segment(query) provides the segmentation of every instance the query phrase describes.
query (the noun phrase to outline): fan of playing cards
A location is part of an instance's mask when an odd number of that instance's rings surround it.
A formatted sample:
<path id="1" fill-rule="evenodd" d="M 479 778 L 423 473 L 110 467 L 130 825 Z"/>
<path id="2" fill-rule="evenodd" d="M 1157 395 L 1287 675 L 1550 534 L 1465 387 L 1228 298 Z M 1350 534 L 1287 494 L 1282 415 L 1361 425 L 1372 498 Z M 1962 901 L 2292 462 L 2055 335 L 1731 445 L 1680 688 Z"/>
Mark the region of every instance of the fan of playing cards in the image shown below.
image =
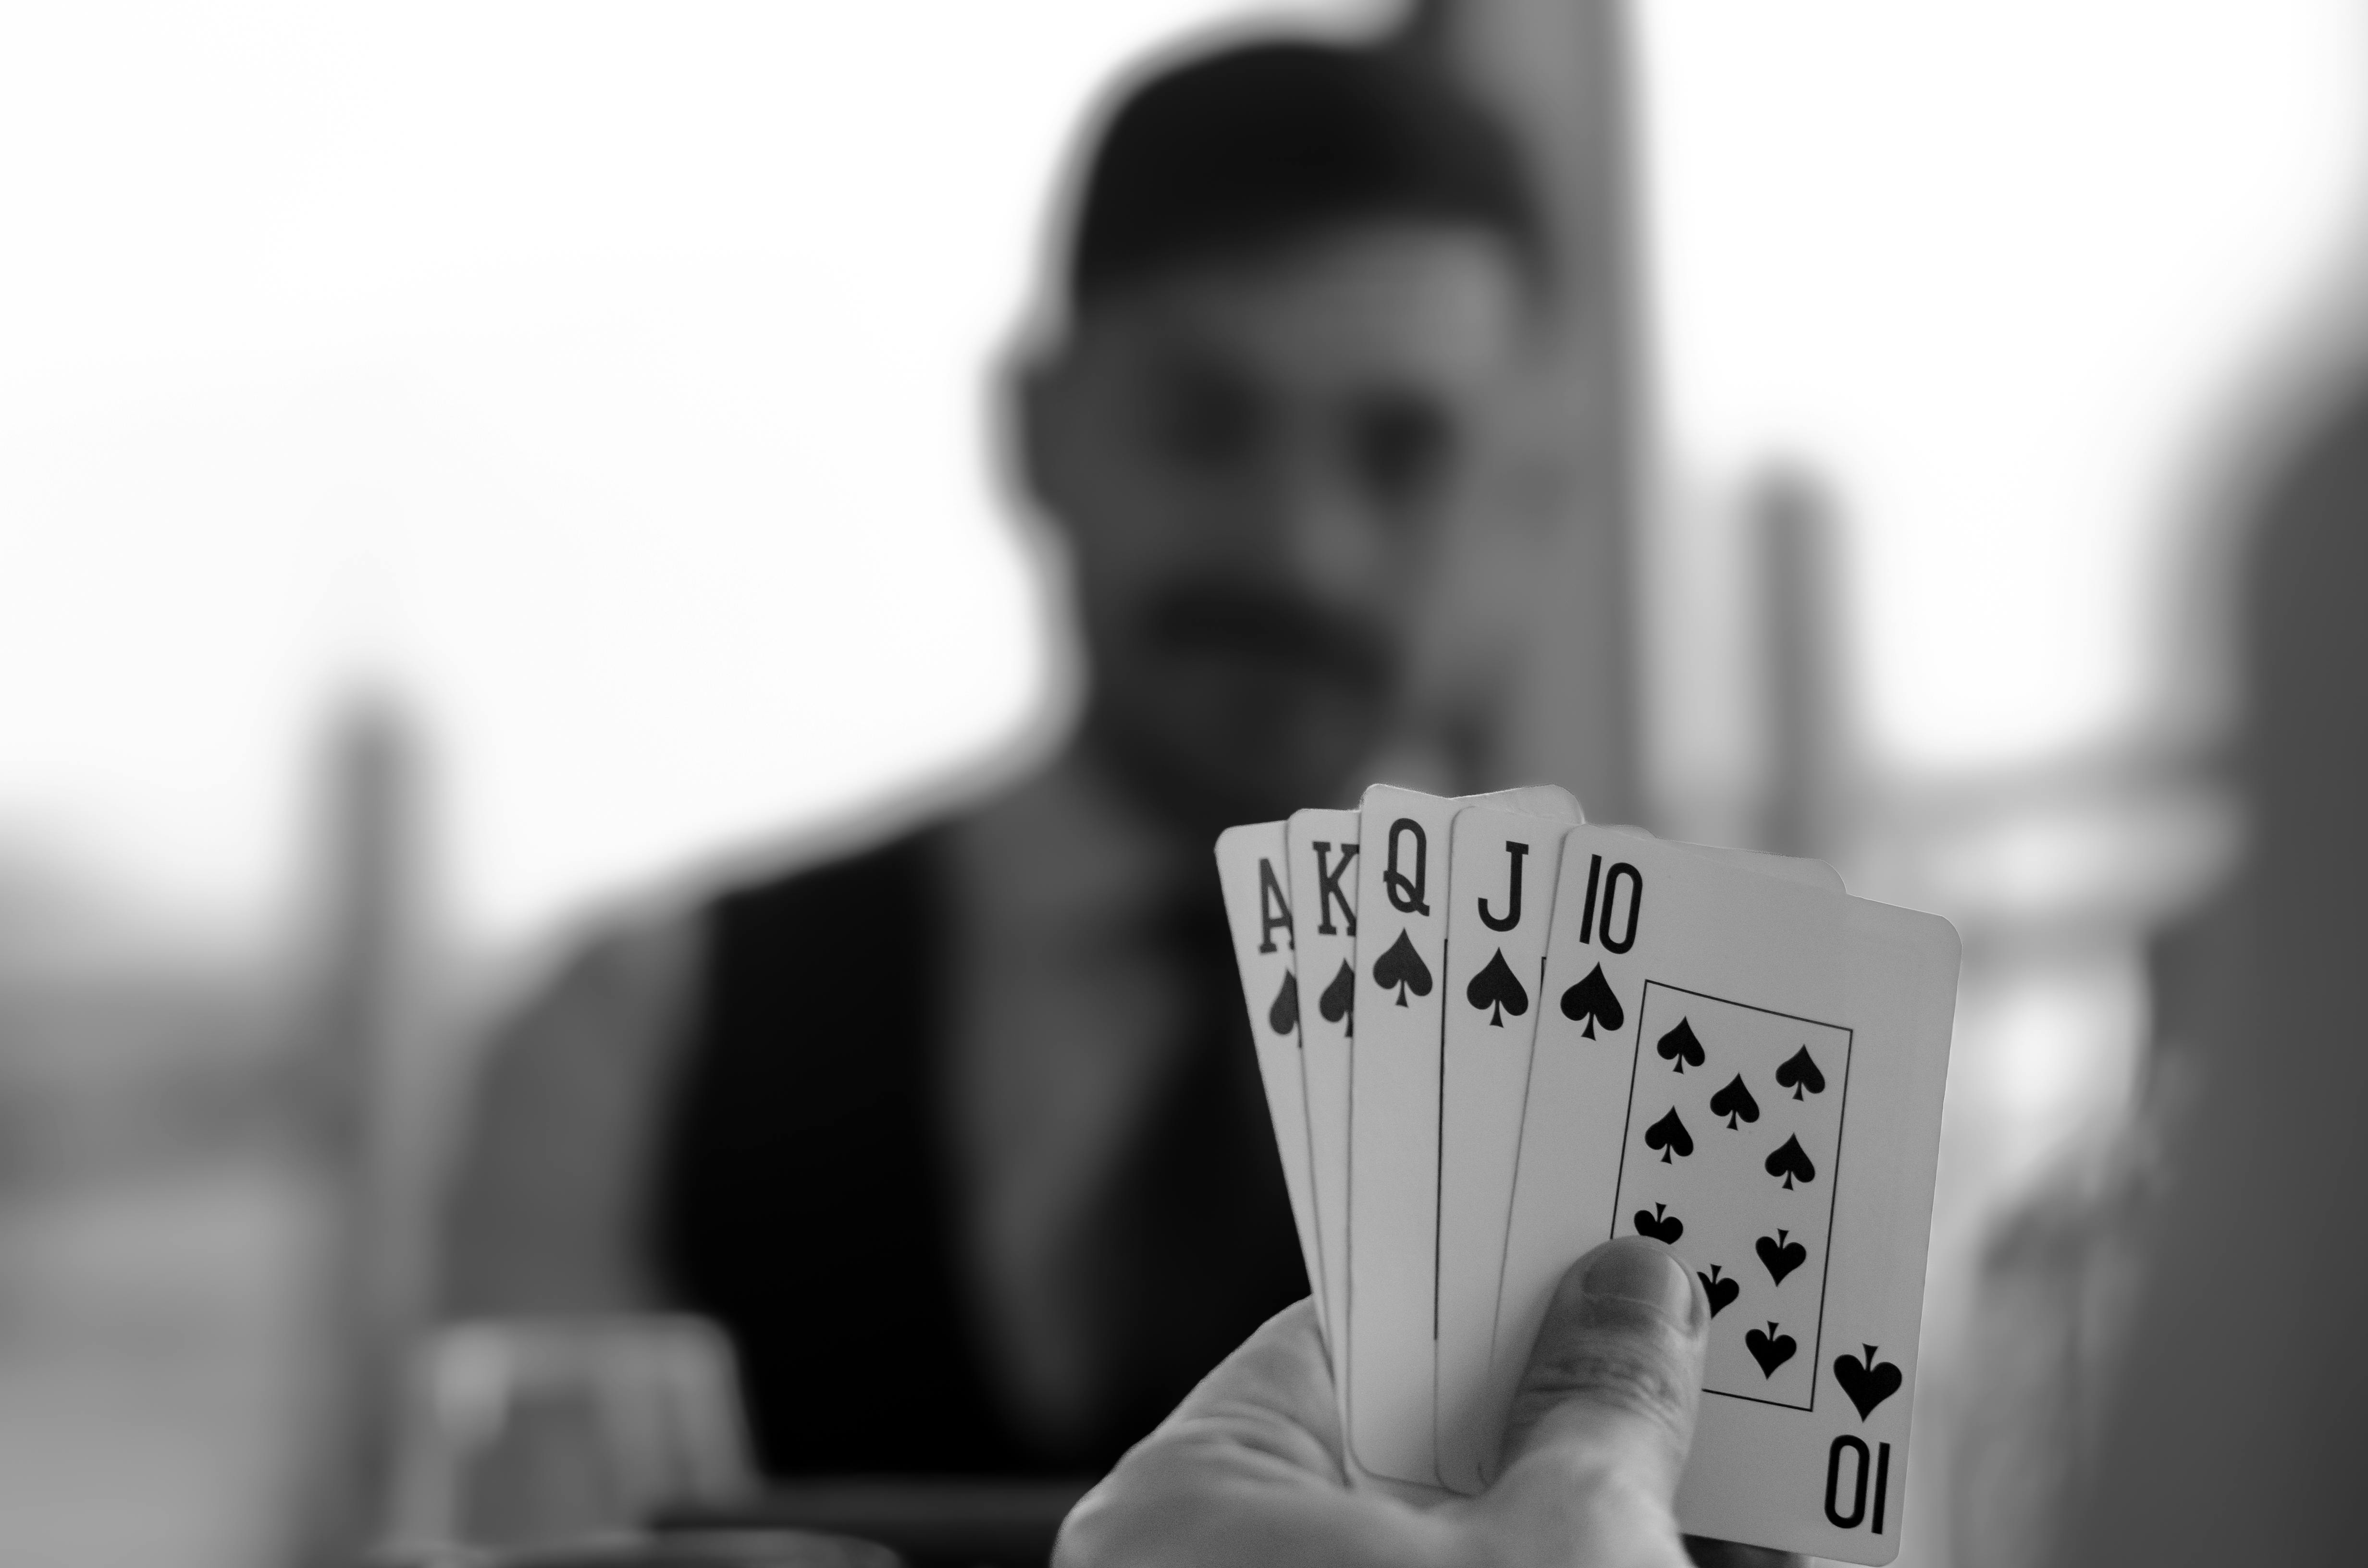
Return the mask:
<path id="1" fill-rule="evenodd" d="M 1824 863 L 1659 841 L 1637 829 L 1588 825 L 1568 792 L 1547 787 L 1454 800 L 1375 785 L 1357 811 L 1313 810 L 1221 835 L 1218 863 L 1275 1131 L 1337 1385 L 1352 1476 L 1412 1498 L 1476 1493 L 1490 1479 L 1508 1403 L 1552 1291 L 1566 1266 L 1606 1237 L 1638 1233 L 1668 1244 L 1701 1280 L 1712 1314 L 1704 1400 L 1677 1509 L 1688 1532 L 1864 1563 L 1888 1563 L 1899 1547 L 1911 1396 L 1960 941 L 1945 920 L 1849 896 Z"/>

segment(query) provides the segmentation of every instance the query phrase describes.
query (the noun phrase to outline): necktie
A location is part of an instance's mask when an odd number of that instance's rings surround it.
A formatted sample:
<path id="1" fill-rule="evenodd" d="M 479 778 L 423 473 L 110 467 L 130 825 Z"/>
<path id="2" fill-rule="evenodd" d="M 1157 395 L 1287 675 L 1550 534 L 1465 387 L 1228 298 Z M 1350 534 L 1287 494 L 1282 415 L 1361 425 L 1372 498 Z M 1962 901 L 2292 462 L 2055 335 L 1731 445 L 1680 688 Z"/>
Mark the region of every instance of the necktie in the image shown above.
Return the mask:
<path id="1" fill-rule="evenodd" d="M 1130 1146 L 1080 1233 L 1079 1280 L 1087 1292 L 1099 1382 L 1094 1456 L 1113 1458 L 1161 1419 L 1201 1377 L 1264 1320 L 1308 1290 L 1213 876 L 1166 911 L 1155 935 L 1179 980 L 1173 1046 Z"/>

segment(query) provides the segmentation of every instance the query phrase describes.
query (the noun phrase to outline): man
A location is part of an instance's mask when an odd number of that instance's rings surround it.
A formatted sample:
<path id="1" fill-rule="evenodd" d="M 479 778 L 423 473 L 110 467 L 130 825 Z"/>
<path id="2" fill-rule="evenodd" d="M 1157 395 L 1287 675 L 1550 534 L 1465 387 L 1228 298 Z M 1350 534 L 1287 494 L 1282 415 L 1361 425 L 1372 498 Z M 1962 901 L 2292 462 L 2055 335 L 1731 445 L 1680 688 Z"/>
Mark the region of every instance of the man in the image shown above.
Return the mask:
<path id="1" fill-rule="evenodd" d="M 1546 260 L 1532 200 L 1504 136 L 1442 83 L 1388 55 L 1311 44 L 1235 48 L 1155 75 L 1123 98 L 1087 166 L 1068 259 L 1065 323 L 1013 388 L 1021 472 L 1071 556 L 1091 681 L 1079 735 L 1043 772 L 973 811 L 825 865 L 724 891 L 683 920 L 597 948 L 520 1019 L 495 1054 L 455 1209 L 452 1306 L 480 1313 L 686 1307 L 722 1323 L 740 1352 L 762 1460 L 770 1471 L 1081 1471 L 1107 1467 L 1255 1326 L 1306 1290 L 1243 1022 L 1208 847 L 1222 825 L 1349 798 L 1397 716 L 1436 547 L 1475 479 L 1489 405 L 1506 392 Z"/>

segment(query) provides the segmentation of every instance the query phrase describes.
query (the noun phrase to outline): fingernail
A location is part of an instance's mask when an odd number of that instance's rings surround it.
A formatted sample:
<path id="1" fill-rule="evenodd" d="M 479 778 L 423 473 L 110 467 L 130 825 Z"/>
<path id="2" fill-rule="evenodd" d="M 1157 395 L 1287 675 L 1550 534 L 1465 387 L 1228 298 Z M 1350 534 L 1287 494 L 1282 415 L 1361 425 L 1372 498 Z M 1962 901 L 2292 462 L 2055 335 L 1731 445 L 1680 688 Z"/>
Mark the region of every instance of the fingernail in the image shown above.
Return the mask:
<path id="1" fill-rule="evenodd" d="M 1647 1304 L 1670 1320 L 1691 1330 L 1697 1302 L 1687 1271 L 1674 1255 L 1657 1244 L 1633 1242 L 1610 1247 L 1588 1266 L 1581 1284 L 1589 1298 L 1623 1300 Z"/>

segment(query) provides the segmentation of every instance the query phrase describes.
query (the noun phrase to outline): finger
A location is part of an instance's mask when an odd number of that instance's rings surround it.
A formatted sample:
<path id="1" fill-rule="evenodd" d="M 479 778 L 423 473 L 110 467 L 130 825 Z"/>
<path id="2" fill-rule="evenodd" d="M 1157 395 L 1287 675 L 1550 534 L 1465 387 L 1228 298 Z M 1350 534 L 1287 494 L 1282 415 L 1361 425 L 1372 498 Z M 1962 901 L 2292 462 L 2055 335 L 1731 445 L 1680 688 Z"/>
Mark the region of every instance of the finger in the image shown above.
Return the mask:
<path id="1" fill-rule="evenodd" d="M 1669 1506 L 1691 1440 L 1708 1321 L 1707 1308 L 1691 1276 L 1665 1246 L 1633 1235 L 1600 1245 L 1566 1271 L 1539 1332 L 1511 1407 L 1504 1449 L 1500 1506 L 1540 1523 L 1577 1520 L 1607 1548 L 1604 1561 L 1679 1563 L 1684 1562 Z"/>

